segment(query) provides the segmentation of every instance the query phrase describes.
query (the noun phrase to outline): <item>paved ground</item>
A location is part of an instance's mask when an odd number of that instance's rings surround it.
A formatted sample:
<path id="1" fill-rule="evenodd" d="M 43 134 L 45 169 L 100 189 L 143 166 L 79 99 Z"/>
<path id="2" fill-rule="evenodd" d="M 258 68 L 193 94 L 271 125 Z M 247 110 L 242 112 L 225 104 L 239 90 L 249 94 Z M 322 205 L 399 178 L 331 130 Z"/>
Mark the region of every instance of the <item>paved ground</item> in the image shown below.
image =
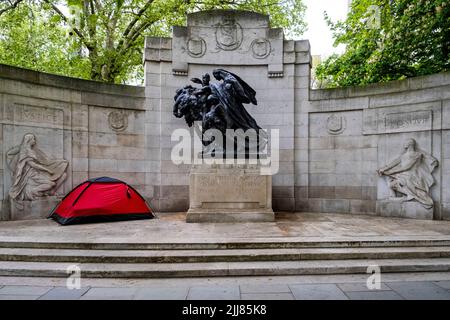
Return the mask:
<path id="1" fill-rule="evenodd" d="M 0 241 L 43 241 L 66 242 L 101 242 L 148 243 L 226 241 L 242 240 L 251 241 L 281 241 L 292 240 L 373 239 L 394 238 L 403 239 L 413 237 L 417 239 L 433 237 L 435 239 L 444 238 L 448 239 L 450 235 L 450 221 L 431 221 L 395 218 L 386 218 L 364 215 L 329 214 L 313 213 L 278 213 L 274 223 L 185 223 L 185 213 L 174 214 L 161 214 L 159 219 L 122 222 L 67 226 L 63 227 L 50 220 L 37 220 L 0 222 Z"/>
<path id="2" fill-rule="evenodd" d="M 255 277 L 229 278 L 173 279 L 131 280 L 81 279 L 81 289 L 69 290 L 64 286 L 66 279 L 23 278 L 0 278 L 0 300 L 38 300 L 58 300 L 62 299 L 71 300 L 109 299 L 142 300 L 220 300 L 224 299 L 231 300 L 344 300 L 405 300 L 414 299 L 437 300 L 450 300 L 450 275 L 446 273 L 412 273 L 410 274 L 386 274 L 379 290 L 371 290 L 367 288 L 364 275 L 326 276 Z"/>
<path id="3" fill-rule="evenodd" d="M 156 279 L 81 279 L 81 290 L 66 290 L 66 278 L 28 278 L 0 277 L 0 299 L 201 299 L 339 299 L 450 299 L 450 273 L 446 273 L 419 273 L 383 274 L 381 290 L 369 290 L 365 285 L 368 275 L 298 276 L 272 277 L 200 278 Z M 358 215 L 303 213 L 299 214 L 287 213 L 278 215 L 275 223 L 261 223 L 187 224 L 184 220 L 185 214 L 175 214 L 161 214 L 159 219 L 127 222 L 83 225 L 62 227 L 50 220 L 0 222 L 0 241 L 61 242 L 186 243 L 198 243 L 228 241 L 294 241 L 349 239 L 353 240 L 394 239 L 450 239 L 450 221 L 426 221 Z"/>

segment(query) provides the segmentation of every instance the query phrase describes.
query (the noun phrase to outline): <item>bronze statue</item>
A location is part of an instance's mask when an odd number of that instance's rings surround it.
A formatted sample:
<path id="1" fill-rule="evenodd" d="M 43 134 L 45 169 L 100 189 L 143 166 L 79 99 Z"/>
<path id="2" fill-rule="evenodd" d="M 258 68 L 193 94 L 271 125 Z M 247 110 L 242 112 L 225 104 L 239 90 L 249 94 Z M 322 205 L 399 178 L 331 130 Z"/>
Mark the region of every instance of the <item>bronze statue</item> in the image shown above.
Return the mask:
<path id="1" fill-rule="evenodd" d="M 225 151 L 226 142 L 233 144 L 234 140 L 227 139 L 227 134 L 229 129 L 235 130 L 242 130 L 249 139 L 244 147 L 240 147 L 235 144 L 233 149 L 235 153 L 240 152 L 248 153 L 252 150 L 257 152 L 263 149 L 267 143 L 267 135 L 265 131 L 261 129 L 254 118 L 248 113 L 243 104 L 247 104 L 251 103 L 257 106 L 256 92 L 243 80 L 238 76 L 230 72 L 223 69 L 214 69 L 213 75 L 217 82 L 210 82 L 210 78 L 209 74 L 203 75 L 202 80 L 196 78 L 190 79 L 194 83 L 201 84 L 200 88 L 189 85 L 177 90 L 174 99 L 173 113 L 175 117 L 184 118 L 189 127 L 193 126 L 195 121 L 201 121 L 202 125 L 202 141 L 205 146 L 210 146 L 209 150 Z M 215 140 L 215 138 L 210 138 L 204 133 L 210 129 L 216 129 L 221 133 L 225 139 L 222 144 Z M 210 147 L 213 142 L 215 147 Z M 249 145 L 254 142 L 256 145 Z"/>

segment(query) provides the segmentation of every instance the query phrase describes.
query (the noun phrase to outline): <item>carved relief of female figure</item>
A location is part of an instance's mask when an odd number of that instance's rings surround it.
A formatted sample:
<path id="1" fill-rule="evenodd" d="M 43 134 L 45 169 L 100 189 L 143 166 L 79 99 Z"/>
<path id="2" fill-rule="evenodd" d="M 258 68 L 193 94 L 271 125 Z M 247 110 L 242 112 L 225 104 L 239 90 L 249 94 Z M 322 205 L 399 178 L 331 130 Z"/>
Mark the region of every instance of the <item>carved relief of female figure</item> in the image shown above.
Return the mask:
<path id="1" fill-rule="evenodd" d="M 406 201 L 415 200 L 422 204 L 424 207 L 429 209 L 433 207 L 433 201 L 430 195 L 430 188 L 434 183 L 434 179 L 432 173 L 438 163 L 437 159 L 422 150 L 417 149 L 415 139 L 408 139 L 405 144 L 403 153 L 395 160 L 386 166 L 378 170 L 379 175 L 389 177 L 389 186 L 395 199 L 395 191 L 405 195 L 402 199 Z"/>
<path id="2" fill-rule="evenodd" d="M 59 160 L 50 158 L 41 151 L 36 145 L 36 138 L 34 134 L 29 133 L 24 135 L 23 139 L 21 144 L 8 151 L 6 156 L 8 165 L 12 173 L 12 185 L 9 191 L 10 199 L 19 200 L 34 200 L 40 197 L 54 195 L 56 191 L 60 186 L 66 177 L 65 171 L 68 166 L 68 161 L 63 159 Z"/>

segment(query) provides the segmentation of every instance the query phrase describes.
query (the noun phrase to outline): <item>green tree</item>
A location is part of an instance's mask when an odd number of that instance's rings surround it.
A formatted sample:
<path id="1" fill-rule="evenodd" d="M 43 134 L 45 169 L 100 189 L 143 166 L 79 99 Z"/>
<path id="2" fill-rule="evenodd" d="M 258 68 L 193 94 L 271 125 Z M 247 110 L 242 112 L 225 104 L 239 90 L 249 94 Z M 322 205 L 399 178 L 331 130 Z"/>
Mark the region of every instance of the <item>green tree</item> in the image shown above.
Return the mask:
<path id="1" fill-rule="evenodd" d="M 346 20 L 342 22 L 333 23 L 325 13 L 325 18 L 332 30 L 335 41 L 335 45 L 342 44 L 346 45 L 346 51 L 341 55 L 334 55 L 330 57 L 316 68 L 316 77 L 331 87 L 357 85 L 381 82 L 434 73 L 449 70 L 450 66 L 449 48 L 450 44 L 450 4 L 443 0 L 353 0 L 349 14 Z"/>
<path id="2" fill-rule="evenodd" d="M 0 15 L 10 10 L 17 8 L 17 6 L 24 0 L 2 0 L 2 2 L 0 2 Z"/>
<path id="3" fill-rule="evenodd" d="M 184 24 L 187 13 L 200 10 L 217 9 L 239 9 L 256 11 L 270 15 L 272 26 L 289 28 L 293 35 L 299 35 L 305 30 L 305 24 L 303 19 L 305 8 L 301 0 L 205 0 L 201 1 L 187 0 L 4 0 L 0 9 L 0 62 L 40 70 L 112 83 L 123 83 L 135 79 L 141 80 L 143 76 L 142 57 L 143 44 L 145 36 L 170 36 L 171 26 Z"/>
<path id="4" fill-rule="evenodd" d="M 90 70 L 90 62 L 80 52 L 82 49 L 76 39 L 69 37 L 67 28 L 61 27 L 56 16 L 49 15 L 49 13 L 41 10 L 37 10 L 35 5 L 31 4 L 27 6 L 20 6 L 4 15 L 0 18 L 0 63 L 13 65 L 35 70 L 58 74 L 65 74 L 81 78 L 89 78 Z"/>

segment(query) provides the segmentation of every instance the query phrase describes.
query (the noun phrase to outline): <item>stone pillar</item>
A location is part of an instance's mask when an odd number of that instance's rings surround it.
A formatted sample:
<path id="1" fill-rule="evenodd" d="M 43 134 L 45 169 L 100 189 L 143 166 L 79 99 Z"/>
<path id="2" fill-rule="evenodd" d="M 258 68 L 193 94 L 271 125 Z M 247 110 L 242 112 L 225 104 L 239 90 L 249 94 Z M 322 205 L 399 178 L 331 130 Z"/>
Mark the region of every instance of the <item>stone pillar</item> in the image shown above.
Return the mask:
<path id="1" fill-rule="evenodd" d="M 295 106 L 294 133 L 295 144 L 294 147 L 294 156 L 295 202 L 295 211 L 309 211 L 308 193 L 309 177 L 309 115 L 308 113 L 310 104 L 309 99 L 311 63 L 310 44 L 308 40 L 302 40 L 300 41 L 295 41 L 295 57 L 294 64 L 295 68 L 294 83 L 294 101 Z"/>
<path id="2" fill-rule="evenodd" d="M 146 39 L 144 61 L 145 77 L 146 114 L 145 119 L 146 157 L 148 164 L 146 175 L 146 184 L 149 194 L 153 194 L 152 203 L 157 211 L 184 211 L 188 210 L 189 191 L 188 187 L 189 181 L 189 167 L 185 165 L 176 166 L 171 160 L 170 153 L 175 142 L 171 142 L 171 134 L 175 129 L 186 127 L 182 120 L 175 118 L 172 114 L 173 99 L 176 89 L 188 83 L 187 75 L 181 76 L 173 71 L 172 56 L 172 38 L 151 37 Z"/>

